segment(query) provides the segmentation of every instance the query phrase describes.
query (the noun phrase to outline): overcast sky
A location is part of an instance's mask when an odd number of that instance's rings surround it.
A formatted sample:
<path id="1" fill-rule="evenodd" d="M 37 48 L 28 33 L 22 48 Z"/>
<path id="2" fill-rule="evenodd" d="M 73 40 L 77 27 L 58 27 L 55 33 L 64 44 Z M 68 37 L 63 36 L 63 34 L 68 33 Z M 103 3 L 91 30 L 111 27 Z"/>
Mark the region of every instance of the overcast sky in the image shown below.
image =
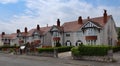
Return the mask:
<path id="1" fill-rule="evenodd" d="M 114 21 L 115 21 L 117 26 L 120 26 L 119 19 L 120 21 L 120 0 L 0 0 L 0 32 L 12 33 L 17 31 L 15 30 L 17 29 L 21 29 L 23 32 L 24 27 L 28 27 L 28 30 L 32 28 L 35 28 L 38 23 L 41 27 L 48 25 L 46 24 L 50 25 L 48 26 L 54 25 L 56 24 L 56 20 L 59 18 L 61 20 L 61 24 L 63 24 L 65 22 L 77 20 L 79 16 L 82 16 L 84 19 L 88 17 L 89 15 L 92 19 L 92 17 L 98 17 L 103 15 L 103 9 L 106 9 L 108 13 L 108 15 L 113 15 Z"/>

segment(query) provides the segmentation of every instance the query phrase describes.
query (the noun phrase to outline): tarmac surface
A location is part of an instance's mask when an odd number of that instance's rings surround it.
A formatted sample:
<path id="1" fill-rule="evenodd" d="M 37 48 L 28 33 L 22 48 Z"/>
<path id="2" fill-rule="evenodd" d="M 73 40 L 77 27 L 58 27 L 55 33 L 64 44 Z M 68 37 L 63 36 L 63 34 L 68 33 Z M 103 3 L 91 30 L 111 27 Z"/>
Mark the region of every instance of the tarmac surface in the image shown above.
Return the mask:
<path id="1" fill-rule="evenodd" d="M 60 58 L 46 57 L 33 56 L 23 55 L 18 55 L 8 54 L 0 53 L 0 66 L 120 66 L 120 52 L 116 53 L 114 53 L 114 57 L 116 61 L 116 62 L 109 63 L 107 62 L 102 62 L 92 61 L 78 60 L 73 60 L 70 55 L 72 53 L 69 52 L 65 52 L 67 53 L 63 53 L 58 55 L 59 57 Z"/>

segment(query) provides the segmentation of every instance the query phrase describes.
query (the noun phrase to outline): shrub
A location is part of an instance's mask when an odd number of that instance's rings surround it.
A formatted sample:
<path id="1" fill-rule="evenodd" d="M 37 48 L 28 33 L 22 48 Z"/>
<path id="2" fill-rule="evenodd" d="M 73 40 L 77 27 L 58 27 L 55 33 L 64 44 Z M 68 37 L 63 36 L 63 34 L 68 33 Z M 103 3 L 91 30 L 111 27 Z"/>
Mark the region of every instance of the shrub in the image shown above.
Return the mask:
<path id="1" fill-rule="evenodd" d="M 113 52 L 117 52 L 120 51 L 120 46 L 114 46 L 113 48 L 112 46 Z"/>
<path id="2" fill-rule="evenodd" d="M 56 47 L 58 52 L 62 52 L 71 51 L 71 48 L 74 46 L 62 46 L 60 47 Z"/>
<path id="3" fill-rule="evenodd" d="M 81 46 L 83 47 L 79 46 L 78 49 L 80 53 L 80 55 L 93 56 L 102 56 L 107 55 L 109 48 L 110 47 L 104 46 Z"/>
<path id="4" fill-rule="evenodd" d="M 58 41 L 56 44 L 56 47 L 60 47 L 61 45 L 60 41 L 59 43 Z"/>
<path id="5" fill-rule="evenodd" d="M 53 52 L 54 50 L 54 48 L 38 48 L 38 52 L 40 53 L 45 52 Z"/>
<path id="6" fill-rule="evenodd" d="M 54 48 L 55 49 L 59 52 L 63 52 L 70 51 L 72 47 L 73 46 L 63 46 L 59 47 L 49 48 L 38 48 L 38 51 L 39 53 L 44 52 L 54 52 Z"/>
<path id="7" fill-rule="evenodd" d="M 78 56 L 102 56 L 107 55 L 108 51 L 110 48 L 107 46 L 80 46 L 77 48 L 72 48 L 72 51 L 73 55 Z"/>
<path id="8" fill-rule="evenodd" d="M 0 46 L 0 48 L 19 48 L 21 46 Z"/>
<path id="9" fill-rule="evenodd" d="M 74 47 L 71 49 L 72 55 L 77 56 L 81 55 L 80 54 L 79 50 L 78 52 L 78 47 Z"/>

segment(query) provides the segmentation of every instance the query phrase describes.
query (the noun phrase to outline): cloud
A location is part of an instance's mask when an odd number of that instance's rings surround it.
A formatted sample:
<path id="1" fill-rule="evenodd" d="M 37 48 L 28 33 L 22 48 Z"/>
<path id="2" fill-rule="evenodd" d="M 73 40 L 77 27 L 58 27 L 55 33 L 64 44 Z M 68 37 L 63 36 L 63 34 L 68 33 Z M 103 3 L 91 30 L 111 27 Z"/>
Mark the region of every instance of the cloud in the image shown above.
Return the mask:
<path id="1" fill-rule="evenodd" d="M 108 14 L 112 14 L 115 19 L 117 26 L 119 26 L 120 24 L 118 22 L 120 15 L 119 10 L 120 12 L 120 7 L 113 7 L 98 5 L 100 6 L 94 6 L 94 5 L 84 1 L 78 0 L 24 0 L 25 2 L 26 7 L 27 7 L 22 14 L 17 15 L 17 14 L 12 16 L 12 18 L 9 23 L 5 23 L 7 22 L 0 24 L 3 26 L 0 26 L 1 28 L 4 27 L 6 27 L 2 29 L 4 30 L 0 30 L 1 31 L 7 31 L 9 33 L 16 32 L 16 29 L 22 29 L 23 32 L 24 27 L 28 27 L 29 29 L 34 28 L 35 28 L 38 23 L 41 26 L 46 26 L 47 24 L 51 26 L 51 25 L 55 25 L 56 24 L 56 20 L 59 18 L 60 18 L 62 25 L 64 22 L 77 20 L 79 16 L 82 16 L 83 18 L 87 18 L 87 16 L 94 17 L 102 16 L 103 14 L 103 9 L 107 9 L 108 10 Z"/>
<path id="2" fill-rule="evenodd" d="M 5 4 L 11 3 L 15 3 L 19 1 L 17 0 L 0 0 L 0 3 Z"/>

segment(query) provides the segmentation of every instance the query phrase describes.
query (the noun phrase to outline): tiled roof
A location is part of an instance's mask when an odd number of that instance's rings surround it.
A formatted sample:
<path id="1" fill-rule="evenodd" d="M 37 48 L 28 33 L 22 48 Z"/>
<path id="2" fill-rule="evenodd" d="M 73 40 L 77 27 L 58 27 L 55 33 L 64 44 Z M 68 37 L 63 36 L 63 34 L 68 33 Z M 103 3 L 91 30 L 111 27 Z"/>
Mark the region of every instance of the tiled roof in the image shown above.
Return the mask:
<path id="1" fill-rule="evenodd" d="M 43 35 L 45 34 L 50 30 L 51 26 L 47 27 L 41 27 L 39 31 L 42 36 Z M 32 29 L 27 33 L 29 33 L 28 36 L 31 36 L 33 33 L 34 32 L 39 30 L 36 29 Z"/>
<path id="2" fill-rule="evenodd" d="M 3 35 L 3 38 L 11 39 L 15 39 L 16 37 L 16 35 L 14 34 L 7 34 Z"/>
<path id="3" fill-rule="evenodd" d="M 83 19 L 83 23 L 82 24 L 78 24 L 78 21 L 75 21 L 67 22 L 62 25 L 64 29 L 64 32 L 69 32 L 70 30 L 70 32 L 74 31 L 78 31 L 82 26 L 83 25 L 88 21 L 88 20 L 89 19 Z M 102 26 L 100 27 L 104 27 L 105 23 L 103 21 L 103 17 L 96 17 L 94 18 L 90 18 L 89 20 L 92 21 L 97 25 Z M 108 19 L 112 16 L 110 15 L 106 17 L 108 18 L 106 19 Z"/>

